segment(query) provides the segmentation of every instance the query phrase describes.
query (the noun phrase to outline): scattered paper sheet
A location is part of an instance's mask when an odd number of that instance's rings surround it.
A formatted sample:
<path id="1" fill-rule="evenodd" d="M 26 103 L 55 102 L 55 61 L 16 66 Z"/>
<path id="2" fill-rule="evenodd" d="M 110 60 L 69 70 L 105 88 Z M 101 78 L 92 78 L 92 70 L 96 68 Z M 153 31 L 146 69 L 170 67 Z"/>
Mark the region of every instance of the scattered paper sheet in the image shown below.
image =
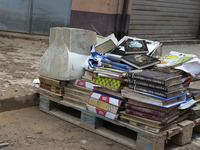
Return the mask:
<path id="1" fill-rule="evenodd" d="M 34 79 L 33 82 L 33 84 L 39 84 L 40 82 L 40 80 L 38 79 Z"/>
<path id="2" fill-rule="evenodd" d="M 161 63 L 156 65 L 158 67 L 174 67 L 180 65 L 181 65 L 186 62 L 195 58 L 196 58 L 196 55 L 191 54 L 187 54 L 174 51 L 171 51 L 170 53 L 162 57 L 161 58 Z"/>
<path id="3" fill-rule="evenodd" d="M 197 103 L 197 101 L 193 99 L 189 100 L 191 101 L 187 101 L 181 104 L 178 108 L 178 109 L 182 110 L 186 109 L 190 107 L 196 103 Z"/>
<path id="4" fill-rule="evenodd" d="M 180 66 L 175 67 L 175 69 L 181 70 L 190 74 L 195 77 L 196 76 L 199 74 L 200 70 L 200 60 L 197 58 L 195 58 L 191 60 L 187 62 L 186 62 Z"/>

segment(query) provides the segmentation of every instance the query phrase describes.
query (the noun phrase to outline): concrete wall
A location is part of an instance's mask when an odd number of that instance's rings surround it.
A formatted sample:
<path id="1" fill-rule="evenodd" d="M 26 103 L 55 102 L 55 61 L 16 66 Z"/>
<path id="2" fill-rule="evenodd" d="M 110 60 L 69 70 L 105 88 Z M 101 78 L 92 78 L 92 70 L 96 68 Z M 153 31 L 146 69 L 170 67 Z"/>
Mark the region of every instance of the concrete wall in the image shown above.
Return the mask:
<path id="1" fill-rule="evenodd" d="M 81 28 L 96 31 L 98 35 L 102 35 L 104 36 L 114 32 L 115 34 L 119 34 L 122 20 L 122 15 L 124 0 L 73 0 L 72 3 L 71 14 L 70 27 Z M 132 0 L 128 0 L 128 8 L 125 16 L 123 16 L 127 19 L 125 20 L 126 24 L 126 31 L 128 28 L 128 24 L 129 24 L 132 2 Z"/>

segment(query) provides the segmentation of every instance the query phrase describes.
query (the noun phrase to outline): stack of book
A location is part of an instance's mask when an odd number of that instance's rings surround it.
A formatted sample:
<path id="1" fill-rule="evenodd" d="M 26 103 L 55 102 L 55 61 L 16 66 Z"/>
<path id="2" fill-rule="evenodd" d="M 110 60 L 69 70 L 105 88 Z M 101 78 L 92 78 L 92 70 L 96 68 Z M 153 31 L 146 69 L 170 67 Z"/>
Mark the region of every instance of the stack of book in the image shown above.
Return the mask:
<path id="1" fill-rule="evenodd" d="M 180 94 L 183 93 L 183 89 L 180 75 L 172 74 L 157 71 L 149 70 L 143 70 L 136 72 L 132 71 L 128 72 L 129 84 L 129 88 L 144 92 L 152 94 L 166 98 L 169 98 Z"/>
<path id="2" fill-rule="evenodd" d="M 128 102 L 125 105 L 126 111 L 122 112 L 120 118 L 127 121 L 131 124 L 138 126 L 150 131 L 157 133 L 163 130 L 175 125 L 178 120 L 182 120 L 185 116 L 180 116 L 180 112 L 178 109 L 180 105 L 186 101 L 186 95 L 183 91 L 181 80 L 181 76 L 173 74 L 149 70 L 139 70 L 135 71 L 128 72 L 127 76 L 129 77 L 129 88 L 127 87 L 122 90 L 122 96 L 128 98 Z"/>
<path id="3" fill-rule="evenodd" d="M 117 120 L 118 118 L 119 111 L 121 110 L 124 105 L 123 104 L 125 101 L 121 95 L 121 90 L 123 86 L 124 82 L 123 79 L 124 81 L 123 75 L 127 72 L 120 70 L 111 68 L 101 67 L 97 67 L 92 73 L 88 71 L 85 71 L 85 73 L 82 79 L 93 83 L 94 84 L 100 86 L 98 87 L 96 86 L 92 91 L 90 95 L 89 101 L 86 107 L 86 109 L 90 111 L 103 116 L 109 118 L 113 120 Z"/>
<path id="4" fill-rule="evenodd" d="M 142 92 L 127 88 L 122 89 L 122 96 L 128 98 L 128 102 L 125 105 L 126 111 L 121 113 L 120 117 L 122 120 L 126 120 L 127 122 L 131 124 L 145 129 L 146 130 L 156 133 L 160 132 L 170 127 L 175 125 L 177 121 L 183 119 L 179 117 L 179 112 L 178 108 L 180 104 L 184 102 L 186 98 L 185 93 L 169 98 L 165 98 L 147 93 Z"/>
<path id="5" fill-rule="evenodd" d="M 119 115 L 119 111 L 123 110 L 123 106 L 124 102 L 126 102 L 123 98 L 117 97 L 106 93 L 100 92 L 96 90 L 92 91 L 90 96 L 91 96 L 89 100 L 89 104 L 87 104 L 86 109 L 90 111 L 105 117 L 109 118 L 113 120 L 117 120 Z"/>
<path id="6" fill-rule="evenodd" d="M 56 98 L 62 99 L 62 97 L 64 94 L 64 85 L 65 87 L 68 83 L 67 81 L 63 81 L 49 78 L 48 77 L 40 76 L 39 77 L 40 82 L 39 87 L 38 89 L 40 94 L 46 94 L 50 96 L 52 96 Z"/>
<path id="7" fill-rule="evenodd" d="M 64 100 L 65 100 L 73 104 L 75 104 L 83 108 L 85 108 L 87 103 L 89 103 L 90 95 L 91 91 L 94 89 L 95 85 L 92 83 L 87 81 L 81 80 L 75 80 L 77 81 L 73 82 L 72 81 L 65 86 L 64 89 L 64 97 L 63 95 Z"/>

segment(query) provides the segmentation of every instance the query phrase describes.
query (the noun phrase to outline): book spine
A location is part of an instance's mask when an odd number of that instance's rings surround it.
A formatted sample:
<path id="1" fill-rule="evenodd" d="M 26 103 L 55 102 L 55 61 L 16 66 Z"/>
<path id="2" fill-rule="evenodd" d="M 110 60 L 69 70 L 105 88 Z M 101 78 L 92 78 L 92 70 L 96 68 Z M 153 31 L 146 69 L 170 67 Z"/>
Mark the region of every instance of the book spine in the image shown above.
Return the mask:
<path id="1" fill-rule="evenodd" d="M 156 83 L 163 85 L 165 85 L 165 82 L 160 80 L 149 78 L 141 76 L 135 75 L 137 74 L 132 73 L 131 79 L 132 78 L 133 79 L 137 79 L 146 81 Z M 130 76 L 130 75 L 129 74 L 129 76 Z"/>
<path id="2" fill-rule="evenodd" d="M 54 89 L 59 90 L 63 90 L 63 87 L 56 87 L 52 85 L 46 83 L 40 82 L 41 85 Z"/>
<path id="3" fill-rule="evenodd" d="M 152 120 L 159 121 L 163 123 L 165 123 L 165 119 L 164 121 L 165 118 L 156 116 L 150 114 L 144 113 L 129 109 L 126 109 L 126 113 L 138 116 L 146 118 Z"/>
<path id="4" fill-rule="evenodd" d="M 56 87 L 60 87 L 61 83 L 61 81 L 48 78 L 40 76 L 39 77 L 40 82 L 42 82 Z"/>
<path id="5" fill-rule="evenodd" d="M 144 93 L 144 91 L 142 95 L 140 91 L 139 92 L 134 90 L 133 91 L 125 90 L 127 89 L 122 89 L 121 91 L 122 97 L 127 98 L 132 100 L 137 101 L 148 104 L 162 106 L 163 104 L 163 99 L 157 99 L 158 96 L 153 95 L 153 98 L 152 96 L 148 96 L 153 94 Z"/>
<path id="6" fill-rule="evenodd" d="M 59 94 L 64 94 L 64 90 L 60 90 L 56 89 L 53 87 L 46 86 L 42 84 L 40 84 L 40 87 L 49 91 L 52 92 Z"/>
<path id="7" fill-rule="evenodd" d="M 153 127 L 146 125 L 136 122 L 132 121 L 129 121 L 129 124 L 136 126 L 148 131 L 155 133 L 159 133 L 160 131 L 160 129 L 158 128 Z"/>
<path id="8" fill-rule="evenodd" d="M 97 99 L 107 103 L 111 104 L 115 106 L 120 107 L 122 102 L 118 99 L 111 97 L 101 94 L 95 92 L 91 92 L 91 95 L 90 96 Z"/>
<path id="9" fill-rule="evenodd" d="M 134 79 L 136 80 L 132 79 L 129 79 L 129 83 L 132 84 L 134 84 L 148 87 L 161 90 L 166 91 L 168 91 L 167 87 L 162 85 L 161 83 L 160 85 L 155 83 L 156 84 L 145 81 Z"/>
<path id="10" fill-rule="evenodd" d="M 116 69 L 127 72 L 131 70 L 133 69 L 124 68 L 114 65 L 113 65 L 106 63 L 102 62 L 102 65 L 107 67 Z"/>
<path id="11" fill-rule="evenodd" d="M 92 106 L 87 104 L 86 107 L 87 110 L 91 112 L 95 113 L 104 117 L 106 117 L 113 120 L 117 120 L 118 119 L 118 115 L 116 114 L 111 113 L 102 109 Z"/>
<path id="12" fill-rule="evenodd" d="M 90 92 L 86 92 L 82 90 L 79 90 L 70 88 L 64 87 L 64 92 L 67 93 L 71 93 L 72 94 L 81 96 L 86 97 L 89 99 L 90 97 L 91 90 Z"/>
<path id="13" fill-rule="evenodd" d="M 144 92 L 152 94 L 166 98 L 168 98 L 167 92 L 166 94 L 165 92 L 158 90 L 154 90 L 150 88 L 146 88 L 141 86 L 135 85 L 134 85 L 133 89 Z"/>
<path id="14" fill-rule="evenodd" d="M 137 111 L 149 114 L 160 117 L 164 117 L 166 114 L 167 113 L 156 110 L 148 108 L 135 105 L 127 103 L 125 103 L 125 108 L 126 108 Z"/>
<path id="15" fill-rule="evenodd" d="M 82 102 L 87 103 L 89 102 L 89 98 L 83 97 L 84 96 L 75 95 L 71 93 L 67 92 L 68 93 L 65 93 L 63 97 L 65 98 L 74 99 L 74 100 Z"/>
<path id="16" fill-rule="evenodd" d="M 126 69 L 134 69 L 132 67 L 127 65 L 115 62 L 107 60 L 102 60 L 100 61 L 111 65 L 112 65 L 120 67 Z"/>
<path id="17" fill-rule="evenodd" d="M 118 107 L 115 106 L 105 102 L 99 100 L 91 97 L 89 101 L 89 104 L 96 107 L 107 111 L 115 114 L 118 112 Z"/>

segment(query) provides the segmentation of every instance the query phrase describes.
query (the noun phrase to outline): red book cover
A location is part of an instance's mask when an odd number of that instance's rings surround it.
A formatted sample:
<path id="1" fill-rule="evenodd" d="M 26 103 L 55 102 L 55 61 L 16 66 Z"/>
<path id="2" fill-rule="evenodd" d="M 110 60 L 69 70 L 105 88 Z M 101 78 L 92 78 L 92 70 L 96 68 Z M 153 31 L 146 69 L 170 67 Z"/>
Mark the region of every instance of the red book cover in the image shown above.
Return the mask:
<path id="1" fill-rule="evenodd" d="M 136 111 L 135 110 L 127 109 L 126 109 L 126 113 L 138 116 L 152 120 L 158 121 L 164 124 L 165 124 L 169 123 L 178 117 L 178 112 L 166 117 L 160 117 L 145 113 Z"/>
<path id="2" fill-rule="evenodd" d="M 166 113 L 161 111 L 149 108 L 145 107 L 138 106 L 133 104 L 125 103 L 125 108 L 126 108 L 137 111 L 142 112 L 153 115 L 160 117 L 162 117 L 166 116 Z"/>

